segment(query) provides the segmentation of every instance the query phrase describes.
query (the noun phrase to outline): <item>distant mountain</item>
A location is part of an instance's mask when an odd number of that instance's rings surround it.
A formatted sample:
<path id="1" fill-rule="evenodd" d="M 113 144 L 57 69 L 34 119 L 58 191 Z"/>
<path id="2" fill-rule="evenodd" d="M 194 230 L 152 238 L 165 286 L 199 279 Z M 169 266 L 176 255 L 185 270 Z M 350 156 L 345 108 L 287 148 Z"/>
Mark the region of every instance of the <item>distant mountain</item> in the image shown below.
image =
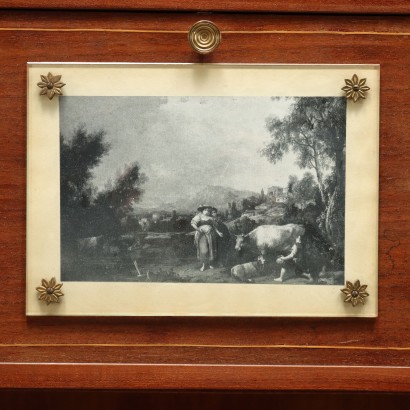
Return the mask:
<path id="1" fill-rule="evenodd" d="M 174 202 L 170 201 L 166 201 L 162 198 L 150 198 L 150 201 L 145 201 L 143 205 L 136 204 L 134 207 L 134 211 L 138 213 L 146 213 L 164 211 L 170 211 L 175 210 L 179 212 L 195 212 L 200 205 L 204 204 L 213 206 L 220 210 L 228 209 L 228 202 L 232 202 L 235 201 L 240 208 L 242 199 L 247 198 L 253 195 L 259 195 L 259 194 L 251 191 L 243 190 L 237 190 L 232 188 L 221 186 L 214 186 L 208 185 L 193 193 L 187 193 Z"/>
<path id="2" fill-rule="evenodd" d="M 232 202 L 235 201 L 239 206 L 242 199 L 247 198 L 253 195 L 259 195 L 256 193 L 251 191 L 241 190 L 237 190 L 232 188 L 221 186 L 214 186 L 208 185 L 203 188 L 194 194 L 182 198 L 175 203 L 175 209 L 181 211 L 192 211 L 197 209 L 202 204 L 210 205 L 222 210 L 228 208 L 228 202 Z"/>

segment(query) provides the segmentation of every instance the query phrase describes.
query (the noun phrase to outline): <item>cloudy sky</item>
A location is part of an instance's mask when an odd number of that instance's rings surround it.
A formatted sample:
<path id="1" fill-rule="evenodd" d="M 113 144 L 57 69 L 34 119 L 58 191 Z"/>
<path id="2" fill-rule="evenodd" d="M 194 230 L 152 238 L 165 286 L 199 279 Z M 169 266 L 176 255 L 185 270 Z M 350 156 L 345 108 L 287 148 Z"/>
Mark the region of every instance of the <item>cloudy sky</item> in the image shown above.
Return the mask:
<path id="1" fill-rule="evenodd" d="M 272 100 L 268 97 L 60 97 L 60 131 L 68 140 L 81 124 L 90 132 L 103 129 L 111 146 L 110 152 L 94 170 L 94 184 L 100 189 L 122 169 L 125 164 L 137 161 L 149 180 L 145 185 L 145 194 L 140 206 L 148 205 L 160 196 L 164 201 L 173 201 L 180 198 L 183 193 L 192 193 L 207 185 L 219 185 L 258 192 L 272 185 L 286 186 L 290 174 L 302 176 L 304 172 L 295 165 L 293 153 L 274 166 L 258 152 L 270 138 L 265 126 L 266 118 L 273 115 L 281 117 L 288 112 L 290 100 Z"/>

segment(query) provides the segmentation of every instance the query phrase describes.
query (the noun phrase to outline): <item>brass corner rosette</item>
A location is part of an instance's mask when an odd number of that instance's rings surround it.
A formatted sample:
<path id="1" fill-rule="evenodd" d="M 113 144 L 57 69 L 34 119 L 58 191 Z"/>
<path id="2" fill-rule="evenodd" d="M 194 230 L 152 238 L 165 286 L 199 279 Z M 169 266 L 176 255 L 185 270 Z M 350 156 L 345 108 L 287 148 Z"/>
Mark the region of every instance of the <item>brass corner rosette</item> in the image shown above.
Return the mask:
<path id="1" fill-rule="evenodd" d="M 41 75 L 41 82 L 37 83 L 37 86 L 41 88 L 40 95 L 47 95 L 48 99 L 52 100 L 55 95 L 63 95 L 61 88 L 65 86 L 66 84 L 60 81 L 62 76 L 58 75 L 54 76 L 50 71 L 47 76 Z"/>
<path id="2" fill-rule="evenodd" d="M 219 45 L 222 39 L 221 33 L 219 29 L 215 24 L 210 21 L 205 20 L 201 20 L 194 24 L 189 31 L 188 35 L 188 39 L 191 46 L 195 51 L 201 54 L 208 54 L 214 51 Z"/>
<path id="3" fill-rule="evenodd" d="M 357 306 L 359 303 L 365 305 L 365 298 L 369 297 L 369 293 L 365 292 L 367 285 L 361 285 L 360 280 L 357 280 L 354 284 L 350 281 L 346 281 L 346 287 L 340 291 L 347 296 L 343 299 L 345 303 L 351 303 L 353 307 Z"/>
<path id="4" fill-rule="evenodd" d="M 352 99 L 354 103 L 361 99 L 366 99 L 366 92 L 370 90 L 370 87 L 366 86 L 366 78 L 360 79 L 355 73 L 351 79 L 345 79 L 345 86 L 341 88 L 346 94 L 346 99 Z"/>
<path id="5" fill-rule="evenodd" d="M 42 286 L 36 287 L 36 290 L 39 294 L 37 299 L 44 301 L 49 305 L 51 303 L 60 303 L 60 297 L 65 296 L 60 290 L 63 285 L 62 283 L 58 284 L 54 276 L 50 281 L 42 279 Z"/>

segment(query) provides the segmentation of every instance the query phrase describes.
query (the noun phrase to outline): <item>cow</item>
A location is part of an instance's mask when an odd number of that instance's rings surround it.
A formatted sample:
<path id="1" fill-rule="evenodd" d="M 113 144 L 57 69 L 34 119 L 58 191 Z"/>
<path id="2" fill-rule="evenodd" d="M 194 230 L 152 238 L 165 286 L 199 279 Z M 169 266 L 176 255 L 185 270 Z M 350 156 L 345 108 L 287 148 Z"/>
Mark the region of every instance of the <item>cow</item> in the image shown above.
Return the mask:
<path id="1" fill-rule="evenodd" d="M 264 272 L 265 260 L 263 256 L 258 256 L 258 261 L 241 264 L 234 266 L 231 270 L 231 274 L 233 278 L 241 282 L 245 282 L 252 283 L 254 277 L 259 276 Z"/>
<path id="2" fill-rule="evenodd" d="M 247 234 L 237 235 L 236 239 L 235 250 L 239 252 L 243 250 L 256 254 L 266 256 L 267 253 L 274 253 L 286 251 L 290 251 L 292 247 L 295 243 L 298 236 L 303 236 L 305 232 L 304 226 L 295 224 L 288 224 L 286 225 L 261 225 Z"/>

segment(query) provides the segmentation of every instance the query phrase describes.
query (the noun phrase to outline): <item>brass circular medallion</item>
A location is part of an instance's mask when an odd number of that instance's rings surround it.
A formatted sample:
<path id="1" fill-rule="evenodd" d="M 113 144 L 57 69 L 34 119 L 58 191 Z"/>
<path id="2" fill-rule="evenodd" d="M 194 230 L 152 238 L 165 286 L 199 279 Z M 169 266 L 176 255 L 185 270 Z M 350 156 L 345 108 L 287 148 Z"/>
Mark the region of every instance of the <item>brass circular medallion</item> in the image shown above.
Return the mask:
<path id="1" fill-rule="evenodd" d="M 193 25 L 190 30 L 188 34 L 188 39 L 191 46 L 194 50 L 201 54 L 206 54 L 210 53 L 216 49 L 219 45 L 221 41 L 221 35 L 220 31 L 216 25 L 209 21 L 203 20 Z"/>

